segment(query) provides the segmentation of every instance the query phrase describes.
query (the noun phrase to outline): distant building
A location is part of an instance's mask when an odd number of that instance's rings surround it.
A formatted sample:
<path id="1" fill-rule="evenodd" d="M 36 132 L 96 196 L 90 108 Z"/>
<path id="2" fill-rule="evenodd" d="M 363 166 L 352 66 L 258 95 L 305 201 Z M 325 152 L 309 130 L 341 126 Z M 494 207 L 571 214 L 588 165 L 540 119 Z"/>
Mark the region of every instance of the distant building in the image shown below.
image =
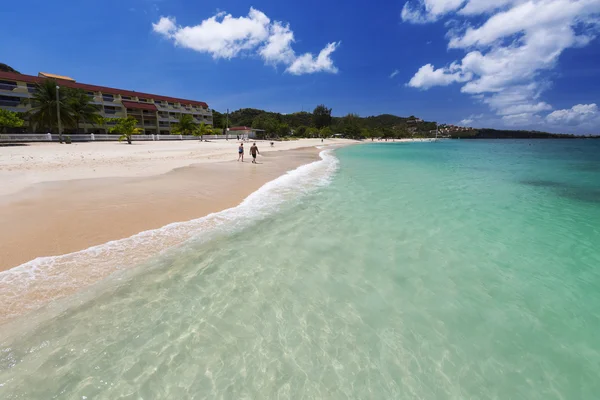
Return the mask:
<path id="1" fill-rule="evenodd" d="M 108 118 L 123 118 L 132 116 L 138 120 L 138 127 L 142 129 L 145 134 L 170 134 L 174 123 L 177 123 L 181 115 L 187 114 L 192 115 L 195 123 L 213 124 L 212 112 L 205 102 L 170 97 L 80 83 L 69 77 L 41 72 L 36 76 L 0 71 L 0 108 L 17 112 L 27 112 L 32 108 L 28 99 L 32 98 L 37 83 L 49 78 L 55 79 L 59 87 L 79 88 L 85 91 L 89 97 L 91 103 L 99 107 L 98 115 Z M 84 132 L 105 133 L 113 122 L 109 122 L 106 126 L 94 126 L 90 124 L 80 124 Z M 31 131 L 31 127 L 27 126 L 27 130 Z M 70 129 L 64 129 L 68 133 Z"/>
<path id="2" fill-rule="evenodd" d="M 250 127 L 242 126 L 238 126 L 240 127 L 233 127 L 229 128 L 229 134 L 233 136 L 238 136 L 247 138 L 252 139 L 259 138 L 263 135 L 264 135 L 265 130 L 254 129 Z"/>

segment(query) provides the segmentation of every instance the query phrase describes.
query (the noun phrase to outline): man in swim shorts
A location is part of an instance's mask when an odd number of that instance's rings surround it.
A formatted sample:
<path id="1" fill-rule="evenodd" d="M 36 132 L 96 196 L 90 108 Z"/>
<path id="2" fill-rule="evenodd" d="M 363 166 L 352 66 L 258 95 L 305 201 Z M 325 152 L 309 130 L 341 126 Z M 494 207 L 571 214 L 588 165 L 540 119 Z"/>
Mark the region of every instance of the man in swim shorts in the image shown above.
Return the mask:
<path id="1" fill-rule="evenodd" d="M 253 159 L 252 163 L 255 163 L 256 165 L 256 160 L 257 154 L 261 154 L 260 153 L 256 144 L 257 143 L 253 143 L 252 147 L 250 149 L 250 154 L 252 155 Z"/>

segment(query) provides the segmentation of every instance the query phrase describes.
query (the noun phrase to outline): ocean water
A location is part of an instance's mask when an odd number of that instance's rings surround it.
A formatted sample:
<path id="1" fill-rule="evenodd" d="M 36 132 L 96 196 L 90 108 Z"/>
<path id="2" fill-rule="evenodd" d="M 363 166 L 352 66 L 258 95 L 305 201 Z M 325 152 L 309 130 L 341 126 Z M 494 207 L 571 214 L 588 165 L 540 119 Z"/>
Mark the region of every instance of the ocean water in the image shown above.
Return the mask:
<path id="1" fill-rule="evenodd" d="M 0 328 L 0 398 L 5 399 L 479 399 L 597 399 L 600 388 L 600 141 L 462 141 L 410 144 L 377 143 L 343 148 L 322 155 L 324 160 L 296 170 L 261 189 L 238 208 L 210 218 L 170 227 L 187 241 L 130 269 L 114 268 L 110 277 L 78 294 Z M 47 260 L 26 271 L 42 286 L 44 269 L 59 268 Z M 100 263 L 97 250 L 77 255 L 94 270 Z M 151 251 L 153 237 L 159 250 L 166 231 L 145 237 L 144 251 Z M 135 250 L 139 239 L 119 251 Z M 21 282 L 28 277 L 22 270 L 17 275 Z"/>

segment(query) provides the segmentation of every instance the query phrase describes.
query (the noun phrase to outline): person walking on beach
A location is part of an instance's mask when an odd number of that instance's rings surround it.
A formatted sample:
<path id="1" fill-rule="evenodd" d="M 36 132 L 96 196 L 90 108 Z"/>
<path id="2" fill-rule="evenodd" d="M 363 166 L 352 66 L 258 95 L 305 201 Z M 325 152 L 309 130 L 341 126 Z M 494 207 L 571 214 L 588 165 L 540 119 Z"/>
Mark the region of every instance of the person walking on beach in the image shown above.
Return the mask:
<path id="1" fill-rule="evenodd" d="M 255 163 L 256 165 L 256 160 L 257 154 L 261 154 L 260 153 L 256 144 L 257 143 L 253 143 L 253 144 L 250 149 L 250 154 L 252 155 L 253 159 L 252 163 Z"/>
<path id="2" fill-rule="evenodd" d="M 239 162 L 241 158 L 242 163 L 243 161 L 244 163 L 244 150 L 243 143 L 240 143 L 240 145 L 238 149 L 238 160 Z"/>

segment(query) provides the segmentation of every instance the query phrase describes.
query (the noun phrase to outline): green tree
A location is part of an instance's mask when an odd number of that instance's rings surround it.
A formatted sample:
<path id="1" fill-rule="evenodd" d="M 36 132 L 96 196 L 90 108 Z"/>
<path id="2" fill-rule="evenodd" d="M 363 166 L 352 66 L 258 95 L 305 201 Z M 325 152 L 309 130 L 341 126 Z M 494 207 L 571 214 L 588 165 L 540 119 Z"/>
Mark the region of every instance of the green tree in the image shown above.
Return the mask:
<path id="1" fill-rule="evenodd" d="M 100 111 L 100 107 L 95 105 L 90 102 L 90 98 L 84 90 L 80 89 L 64 88 L 67 104 L 70 113 L 72 114 L 77 132 L 79 132 L 79 127 L 81 123 L 89 123 L 95 126 L 102 124 L 102 117 L 97 113 Z"/>
<path id="2" fill-rule="evenodd" d="M 223 114 L 215 110 L 212 110 L 213 122 L 213 127 L 216 128 L 223 128 L 225 124 L 225 118 Z"/>
<path id="3" fill-rule="evenodd" d="M 18 113 L 2 109 L 0 109 L 0 132 L 6 132 L 7 128 L 11 128 L 22 127 L 24 123 L 24 121 Z"/>
<path id="4" fill-rule="evenodd" d="M 8 72 L 15 73 L 19 74 L 19 72 L 8 65 L 3 63 L 0 63 L 0 71 L 4 72 Z"/>
<path id="5" fill-rule="evenodd" d="M 252 128 L 257 129 L 264 130 L 268 134 L 274 134 L 278 129 L 279 125 L 278 121 L 267 113 L 262 113 L 254 118 L 252 122 Z"/>
<path id="6" fill-rule="evenodd" d="M 290 127 L 295 128 L 302 126 L 308 126 L 312 125 L 313 121 L 313 115 L 308 112 L 295 112 L 297 113 L 286 114 L 281 117 L 282 122 L 287 123 Z"/>
<path id="7" fill-rule="evenodd" d="M 308 137 L 317 137 L 321 134 L 320 133 L 319 129 L 315 128 L 316 127 L 312 127 L 308 129 L 307 134 Z"/>
<path id="8" fill-rule="evenodd" d="M 343 132 L 347 137 L 356 138 L 360 138 L 361 130 L 360 122 L 360 117 L 355 114 L 348 114 L 342 119 L 341 128 Z"/>
<path id="9" fill-rule="evenodd" d="M 319 129 L 331 125 L 332 119 L 331 115 L 332 109 L 328 108 L 324 105 L 318 105 L 313 112 L 313 122 L 315 127 Z"/>
<path id="10" fill-rule="evenodd" d="M 300 137 L 306 137 L 308 129 L 308 127 L 304 126 L 299 126 L 295 131 L 294 135 Z"/>
<path id="11" fill-rule="evenodd" d="M 331 137 L 333 133 L 331 128 L 328 126 L 321 128 L 319 133 L 321 138 L 326 138 Z"/>
<path id="12" fill-rule="evenodd" d="M 193 133 L 193 135 L 198 136 L 199 136 L 201 141 L 203 140 L 203 136 L 205 135 L 212 134 L 213 130 L 210 126 L 211 125 L 206 125 L 203 121 L 196 129 Z"/>
<path id="13" fill-rule="evenodd" d="M 28 117 L 31 123 L 38 129 L 47 129 L 49 130 L 56 129 L 60 136 L 60 140 L 62 143 L 62 132 L 58 132 L 57 102 L 60 110 L 60 118 L 63 126 L 73 126 L 75 120 L 71 111 L 68 98 L 69 91 L 64 89 L 58 90 L 59 95 L 57 99 L 57 82 L 52 79 L 46 79 L 36 85 L 35 90 L 31 99 L 32 108 L 28 113 Z"/>
<path id="14" fill-rule="evenodd" d="M 277 132 L 278 136 L 283 137 L 288 136 L 290 132 L 290 128 L 288 124 L 284 123 L 280 123 L 282 124 L 278 124 L 276 132 Z"/>
<path id="15" fill-rule="evenodd" d="M 198 125 L 194 122 L 192 114 L 181 114 L 178 122 L 174 124 L 171 134 L 186 135 L 194 135 L 198 129 Z"/>
<path id="16" fill-rule="evenodd" d="M 119 141 L 126 139 L 128 144 L 132 144 L 132 135 L 139 134 L 142 132 L 142 129 L 137 127 L 138 120 L 131 116 L 126 117 L 128 118 L 115 118 L 110 120 L 116 122 L 115 126 L 109 129 L 110 133 L 117 133 L 121 135 Z"/>

